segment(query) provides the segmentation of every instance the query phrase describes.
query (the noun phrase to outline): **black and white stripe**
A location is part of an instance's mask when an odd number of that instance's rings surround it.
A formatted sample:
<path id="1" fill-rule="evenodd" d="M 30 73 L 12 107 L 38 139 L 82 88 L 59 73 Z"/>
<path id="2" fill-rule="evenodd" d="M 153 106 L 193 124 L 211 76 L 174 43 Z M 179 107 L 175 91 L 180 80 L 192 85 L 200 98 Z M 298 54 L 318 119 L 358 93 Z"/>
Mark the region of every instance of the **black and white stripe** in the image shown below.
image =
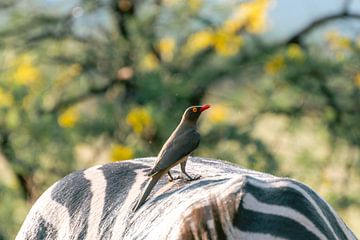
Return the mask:
<path id="1" fill-rule="evenodd" d="M 72 173 L 50 187 L 38 200 L 31 209 L 15 239 L 184 239 L 327 239 L 332 240 L 357 239 L 335 212 L 319 195 L 303 184 L 293 180 L 244 169 L 221 161 L 199 158 L 189 158 L 188 171 L 203 175 L 199 181 L 187 182 L 180 180 L 169 183 L 166 178 L 161 179 L 154 189 L 148 201 L 134 214 L 131 210 L 136 199 L 146 182 L 145 172 L 151 165 L 154 158 L 148 158 L 96 166 L 86 170 Z"/>

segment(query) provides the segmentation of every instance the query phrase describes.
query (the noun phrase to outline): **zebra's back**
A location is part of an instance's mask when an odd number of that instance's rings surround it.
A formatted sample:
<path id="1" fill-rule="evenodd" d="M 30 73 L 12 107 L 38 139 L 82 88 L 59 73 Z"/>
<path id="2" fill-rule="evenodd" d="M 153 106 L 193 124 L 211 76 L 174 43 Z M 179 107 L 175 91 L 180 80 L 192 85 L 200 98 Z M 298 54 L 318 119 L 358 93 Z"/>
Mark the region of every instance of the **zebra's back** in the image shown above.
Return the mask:
<path id="1" fill-rule="evenodd" d="M 165 177 L 158 182 L 146 203 L 135 214 L 131 210 L 136 198 L 146 183 L 145 173 L 152 164 L 154 158 L 150 158 L 107 164 L 72 173 L 54 184 L 41 196 L 31 209 L 18 234 L 17 239 L 308 239 L 357 239 L 330 206 L 318 195 L 308 187 L 301 183 L 287 178 L 279 178 L 271 175 L 244 169 L 234 165 L 215 160 L 194 157 L 189 159 L 187 169 L 189 173 L 202 175 L 201 179 L 191 182 L 180 180 L 169 182 Z"/>

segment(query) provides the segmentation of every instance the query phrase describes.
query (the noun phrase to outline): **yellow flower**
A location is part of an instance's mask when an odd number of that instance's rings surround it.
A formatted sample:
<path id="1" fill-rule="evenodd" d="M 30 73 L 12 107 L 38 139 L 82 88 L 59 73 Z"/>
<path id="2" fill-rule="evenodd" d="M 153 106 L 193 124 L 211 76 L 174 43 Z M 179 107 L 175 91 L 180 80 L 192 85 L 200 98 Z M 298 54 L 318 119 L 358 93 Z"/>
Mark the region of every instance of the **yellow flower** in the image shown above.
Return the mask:
<path id="1" fill-rule="evenodd" d="M 187 0 L 187 3 L 190 9 L 190 11 L 195 12 L 196 12 L 201 8 L 202 4 L 202 0 Z"/>
<path id="2" fill-rule="evenodd" d="M 74 108 L 69 108 L 61 114 L 58 118 L 58 123 L 61 127 L 66 128 L 70 128 L 74 127 L 77 122 L 78 122 L 79 118 L 79 112 Z"/>
<path id="3" fill-rule="evenodd" d="M 213 106 L 212 107 L 212 111 L 209 112 L 208 115 L 209 120 L 214 123 L 221 123 L 225 122 L 229 114 L 229 109 L 226 107 L 222 105 L 215 105 Z"/>
<path id="4" fill-rule="evenodd" d="M 223 25 L 223 29 L 227 32 L 231 33 L 235 33 L 241 29 L 244 25 L 246 21 L 246 19 L 242 17 L 234 17 L 236 18 L 231 18 L 226 20 Z"/>
<path id="5" fill-rule="evenodd" d="M 224 26 L 227 31 L 235 33 L 244 27 L 248 31 L 251 33 L 260 33 L 264 31 L 266 27 L 266 14 L 270 4 L 270 0 L 255 0 L 244 3 L 240 4 L 238 8 L 236 8 L 232 16 L 225 22 Z"/>
<path id="6" fill-rule="evenodd" d="M 166 37 L 166 38 L 161 39 L 158 44 L 158 47 L 160 52 L 161 58 L 165 61 L 171 61 L 173 57 L 174 52 L 176 45 L 175 46 L 175 41 L 174 39 L 170 37 Z"/>
<path id="7" fill-rule="evenodd" d="M 142 61 L 142 66 L 144 69 L 145 70 L 150 71 L 154 70 L 158 67 L 159 63 L 159 62 L 156 56 L 152 53 L 147 53 Z"/>
<path id="8" fill-rule="evenodd" d="M 12 75 L 12 79 L 18 84 L 30 86 L 32 84 L 36 82 L 40 79 L 40 72 L 38 68 L 34 66 L 33 61 L 33 59 L 28 55 L 22 55 L 24 56 L 20 56 L 15 62 L 16 67 L 15 71 Z"/>
<path id="9" fill-rule="evenodd" d="M 357 87 L 360 88 L 360 73 L 357 73 L 354 79 L 354 82 Z"/>
<path id="10" fill-rule="evenodd" d="M 134 152 L 132 148 L 130 147 L 125 146 L 121 144 L 115 144 L 111 149 L 111 159 L 112 161 L 116 161 L 132 159 L 134 156 Z"/>
<path id="11" fill-rule="evenodd" d="M 259 33 L 263 32 L 266 28 L 266 22 L 267 22 L 266 18 L 266 14 L 268 9 L 270 5 L 270 1 L 268 0 L 256 0 L 251 2 L 245 3 L 243 7 L 245 12 L 247 12 L 248 18 L 248 22 L 246 28 L 249 32 L 254 33 Z"/>
<path id="12" fill-rule="evenodd" d="M 239 36 L 235 34 L 224 32 L 226 31 L 218 30 L 214 35 L 214 47 L 216 52 L 221 55 L 226 56 L 230 56 L 236 54 L 239 50 L 243 44 L 243 39 Z"/>
<path id="13" fill-rule="evenodd" d="M 6 92 L 0 88 L 0 107 L 11 107 L 14 103 L 14 99 L 12 95 L 10 93 Z"/>
<path id="14" fill-rule="evenodd" d="M 281 55 L 276 55 L 268 61 L 265 65 L 265 72 L 270 75 L 274 75 L 281 71 L 285 66 L 285 61 L 283 56 Z"/>
<path id="15" fill-rule="evenodd" d="M 348 49 L 350 48 L 351 42 L 349 38 L 342 36 L 336 31 L 327 32 L 325 36 L 329 44 L 333 49 L 337 49 L 341 50 Z"/>
<path id="16" fill-rule="evenodd" d="M 242 38 L 234 33 L 227 32 L 224 28 L 219 28 L 217 31 L 205 30 L 192 34 L 185 45 L 184 49 L 186 55 L 192 55 L 197 53 L 205 49 L 210 47 L 214 47 L 215 51 L 219 54 L 224 56 L 228 56 L 236 54 L 242 46 L 244 42 Z"/>
<path id="17" fill-rule="evenodd" d="M 200 31 L 193 34 L 189 37 L 184 47 L 184 53 L 187 55 L 192 55 L 197 53 L 213 45 L 213 32 L 210 30 L 205 29 L 205 30 Z"/>
<path id="18" fill-rule="evenodd" d="M 146 108 L 142 107 L 134 107 L 128 114 L 126 118 L 126 120 L 127 124 L 131 126 L 134 132 L 138 134 L 141 134 L 146 130 L 153 127 L 153 121 L 149 112 Z"/>
<path id="19" fill-rule="evenodd" d="M 287 49 L 287 54 L 290 59 L 299 60 L 303 60 L 304 58 L 304 54 L 301 48 L 298 44 L 290 44 Z"/>

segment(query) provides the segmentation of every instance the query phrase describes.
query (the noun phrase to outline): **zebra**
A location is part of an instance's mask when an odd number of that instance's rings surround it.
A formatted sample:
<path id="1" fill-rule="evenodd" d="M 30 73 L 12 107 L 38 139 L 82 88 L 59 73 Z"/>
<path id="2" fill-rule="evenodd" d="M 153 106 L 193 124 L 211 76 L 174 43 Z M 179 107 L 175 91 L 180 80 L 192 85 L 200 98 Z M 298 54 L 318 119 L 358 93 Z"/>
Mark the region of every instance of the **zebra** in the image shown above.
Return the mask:
<path id="1" fill-rule="evenodd" d="M 31 208 L 17 235 L 16 240 L 30 239 L 246 239 L 280 240 L 285 239 L 327 239 L 332 240 L 357 239 L 329 204 L 310 188 L 304 184 L 292 179 L 278 177 L 265 173 L 249 170 L 223 161 L 198 157 L 188 157 L 188 172 L 201 173 L 201 179 L 189 183 L 182 179 L 169 182 L 166 178 L 162 178 L 153 190 L 147 202 L 136 212 L 131 211 L 139 194 L 146 184 L 146 173 L 155 158 L 145 158 L 105 164 L 72 173 L 55 183 L 43 193 Z M 176 168 L 174 172 L 180 173 Z"/>

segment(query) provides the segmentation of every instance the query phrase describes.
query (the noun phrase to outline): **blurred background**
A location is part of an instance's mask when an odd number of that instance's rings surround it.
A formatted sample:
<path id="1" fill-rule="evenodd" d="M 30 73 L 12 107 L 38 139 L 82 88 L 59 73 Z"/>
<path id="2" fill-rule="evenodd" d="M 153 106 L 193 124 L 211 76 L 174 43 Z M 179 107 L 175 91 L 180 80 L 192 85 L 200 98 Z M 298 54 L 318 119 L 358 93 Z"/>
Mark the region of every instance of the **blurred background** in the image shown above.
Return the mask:
<path id="1" fill-rule="evenodd" d="M 312 187 L 332 205 L 355 233 L 360 235 L 360 0 L 255 0 L 251 1 L 223 0 L 155 0 L 151 1 L 125 0 L 64 0 L 1 0 L 0 7 L 0 239 L 13 239 L 32 204 L 51 184 L 73 171 L 108 162 L 156 155 L 164 142 L 177 124 L 185 108 L 193 104 L 209 103 L 213 107 L 200 118 L 202 141 L 195 155 L 226 160 L 248 168 L 297 179 Z"/>

